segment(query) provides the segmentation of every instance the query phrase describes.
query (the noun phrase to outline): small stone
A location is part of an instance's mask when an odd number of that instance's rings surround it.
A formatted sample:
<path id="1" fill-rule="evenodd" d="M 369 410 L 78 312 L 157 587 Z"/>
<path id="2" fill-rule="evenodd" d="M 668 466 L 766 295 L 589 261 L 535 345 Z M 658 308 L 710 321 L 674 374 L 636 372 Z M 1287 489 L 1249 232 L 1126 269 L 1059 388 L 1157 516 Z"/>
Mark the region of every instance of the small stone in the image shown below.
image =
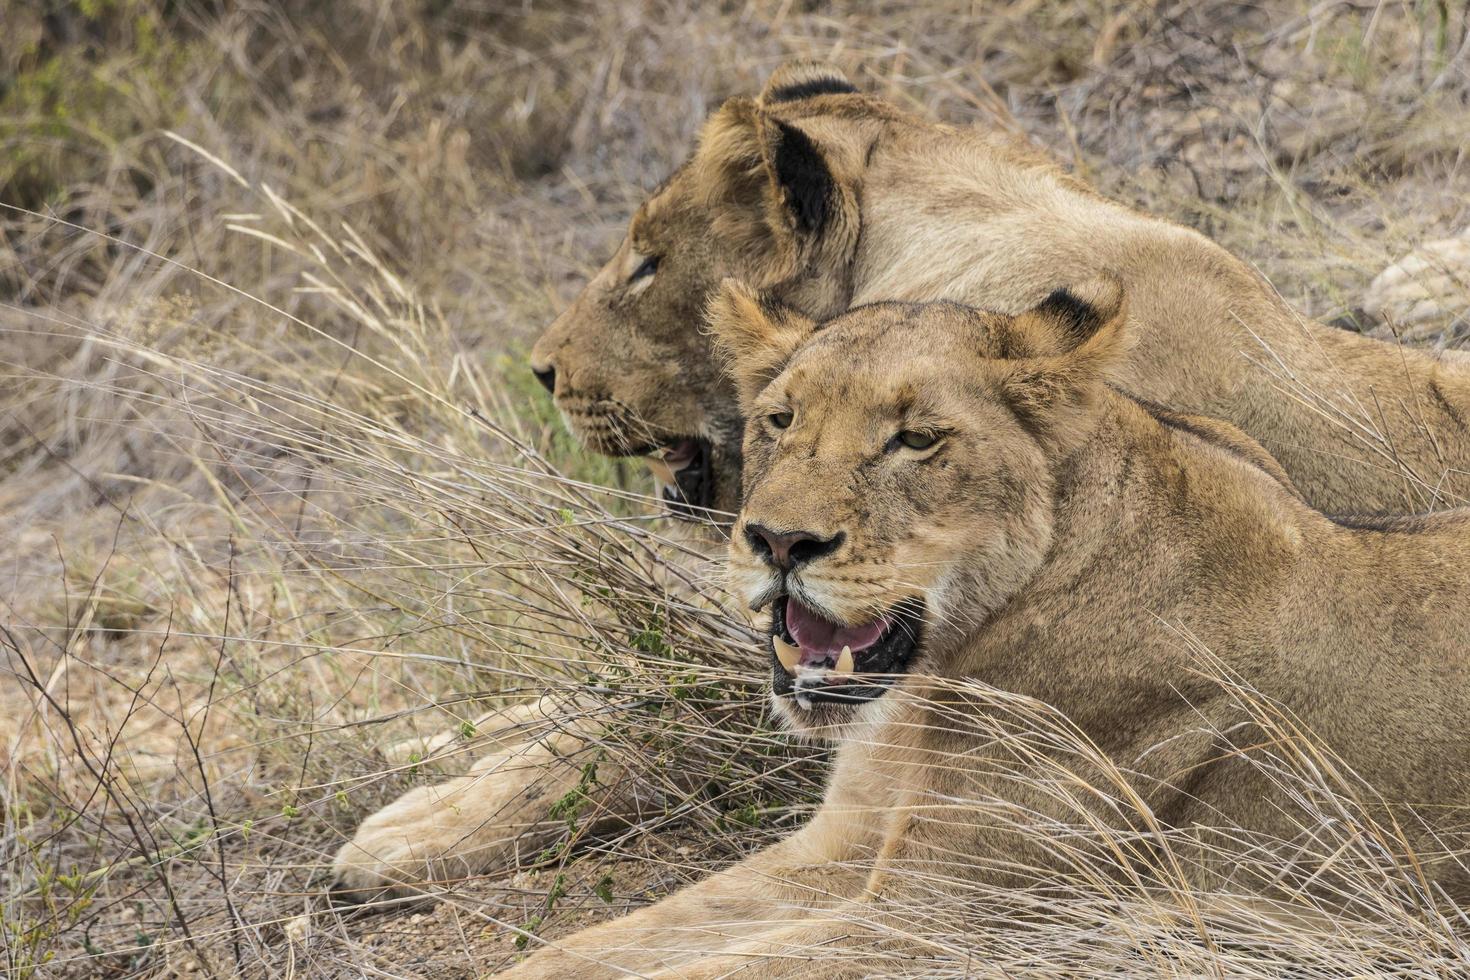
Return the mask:
<path id="1" fill-rule="evenodd" d="M 309 914 L 301 914 L 286 920 L 282 928 L 284 936 L 293 944 L 303 944 L 309 934 L 311 918 Z"/>

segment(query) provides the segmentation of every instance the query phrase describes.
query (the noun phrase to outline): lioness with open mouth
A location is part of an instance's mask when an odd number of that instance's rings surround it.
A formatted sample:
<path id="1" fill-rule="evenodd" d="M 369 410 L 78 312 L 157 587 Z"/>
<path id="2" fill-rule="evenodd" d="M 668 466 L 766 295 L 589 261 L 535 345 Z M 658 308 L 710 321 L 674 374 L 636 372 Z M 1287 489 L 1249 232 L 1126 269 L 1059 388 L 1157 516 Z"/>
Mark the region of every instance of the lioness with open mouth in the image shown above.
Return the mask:
<path id="1" fill-rule="evenodd" d="M 1032 308 L 1055 289 L 1088 280 L 1106 268 L 1122 278 L 1132 300 L 1139 343 L 1115 368 L 1129 390 L 1172 409 L 1228 419 L 1276 455 L 1311 504 L 1329 513 L 1413 512 L 1470 501 L 1470 356 L 1399 347 L 1311 321 L 1292 310 L 1253 268 L 1198 233 L 1104 198 L 1011 133 L 941 125 L 859 90 L 837 68 L 797 62 L 777 70 L 758 98 L 730 98 L 707 121 L 690 158 L 638 208 L 616 253 L 536 344 L 531 363 L 580 440 L 601 453 L 651 456 L 662 494 L 676 514 L 738 508 L 741 421 L 731 388 L 699 327 L 701 309 L 722 277 L 735 277 L 818 320 L 873 301 L 955 301 L 1012 314 Z"/>
<path id="2" fill-rule="evenodd" d="M 1289 713 L 1376 788 L 1415 848 L 1427 880 L 1460 900 L 1470 896 L 1470 874 L 1443 849 L 1466 843 L 1425 828 L 1463 833 L 1470 784 L 1470 511 L 1349 526 L 1310 509 L 1259 446 L 1226 424 L 1168 412 L 1110 388 L 1107 378 L 1127 356 L 1129 325 L 1120 289 L 1105 280 L 1086 298 L 1063 292 L 1016 318 L 945 304 L 879 303 L 852 311 L 823 326 L 731 284 L 713 303 L 712 329 L 727 352 L 746 416 L 744 501 L 731 542 L 732 583 L 750 604 L 770 611 L 770 658 L 776 707 L 794 728 L 840 746 L 822 809 L 792 837 L 647 909 L 567 938 L 511 972 L 519 978 L 663 971 L 682 976 L 876 975 L 891 971 L 903 930 L 868 930 L 893 914 L 957 901 L 967 875 L 1024 885 L 1045 879 L 1048 850 L 966 807 L 978 791 L 1005 794 L 1039 819 L 1068 820 L 1045 784 L 1003 779 L 986 765 L 1002 747 L 972 734 L 954 715 L 981 710 L 942 692 L 941 680 L 970 678 L 1056 707 L 1129 778 L 1145 808 L 1172 826 L 1235 826 L 1285 842 L 1301 833 L 1279 788 L 1237 748 L 1252 741 L 1230 691 L 1199 669 L 1199 648 Z M 1194 882 L 1217 885 L 1233 873 L 1196 854 L 1185 863 Z M 1424 807 L 1433 825 L 1404 818 L 1407 806 Z M 1094 818 L 1105 823 L 1119 815 L 1099 798 Z"/>
<path id="3" fill-rule="evenodd" d="M 740 505 L 742 418 L 733 383 L 712 350 L 702 311 L 723 277 L 737 277 L 808 317 L 826 320 L 861 302 L 951 300 L 1018 315 L 1055 291 L 1112 270 L 1129 290 L 1137 344 L 1113 366 L 1125 388 L 1172 409 L 1228 419 L 1267 447 L 1313 507 L 1336 513 L 1413 512 L 1470 501 L 1470 356 L 1401 348 L 1310 321 L 1294 312 L 1252 268 L 1196 232 L 1105 199 L 1011 134 L 941 125 L 863 92 L 830 66 L 799 62 L 778 69 L 758 97 L 732 97 L 710 117 L 689 159 L 641 205 L 613 256 L 537 343 L 531 363 L 579 440 L 600 453 L 649 457 L 664 503 L 676 515 L 725 521 Z M 367 819 L 333 862 L 338 894 L 362 900 L 386 893 L 417 894 L 423 884 L 502 868 L 554 841 L 562 828 L 543 803 L 577 789 L 583 761 L 568 761 L 578 747 L 597 744 L 595 724 L 544 720 L 534 706 L 512 706 L 502 719 L 477 726 L 513 737 L 453 780 L 415 789 Z M 616 791 L 634 781 L 613 757 L 602 766 L 609 789 L 598 805 L 610 820 L 636 821 L 638 795 Z M 537 724 L 551 724 L 555 737 L 536 739 Z"/>

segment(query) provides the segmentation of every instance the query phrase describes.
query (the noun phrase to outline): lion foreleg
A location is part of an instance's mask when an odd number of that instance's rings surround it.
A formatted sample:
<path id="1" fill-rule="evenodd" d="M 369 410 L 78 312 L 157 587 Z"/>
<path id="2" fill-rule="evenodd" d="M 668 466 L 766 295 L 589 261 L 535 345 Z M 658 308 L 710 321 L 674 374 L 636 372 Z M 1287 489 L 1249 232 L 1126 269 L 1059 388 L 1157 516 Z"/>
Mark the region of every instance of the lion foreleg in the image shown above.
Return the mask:
<path id="1" fill-rule="evenodd" d="M 509 868 L 536 856 L 567 832 L 566 800 L 574 800 L 581 830 L 634 822 L 654 802 L 639 794 L 634 774 L 616 752 L 603 752 L 596 745 L 607 724 L 593 713 L 562 715 L 559 707 L 539 702 L 498 713 L 501 729 L 491 736 L 496 749 L 476 761 L 466 773 L 436 785 L 415 788 L 367 818 L 335 855 L 333 895 L 356 903 L 383 898 L 428 897 L 439 887 L 465 877 Z"/>
<path id="2" fill-rule="evenodd" d="M 659 902 L 619 919 L 593 927 L 549 945 L 503 976 L 517 980 L 545 977 L 560 980 L 570 973 L 579 977 L 612 976 L 680 969 L 681 965 L 739 946 L 770 932 L 779 932 L 795 921 L 849 899 L 861 889 L 871 869 L 845 836 L 836 834 L 819 819 L 797 834 Z"/>

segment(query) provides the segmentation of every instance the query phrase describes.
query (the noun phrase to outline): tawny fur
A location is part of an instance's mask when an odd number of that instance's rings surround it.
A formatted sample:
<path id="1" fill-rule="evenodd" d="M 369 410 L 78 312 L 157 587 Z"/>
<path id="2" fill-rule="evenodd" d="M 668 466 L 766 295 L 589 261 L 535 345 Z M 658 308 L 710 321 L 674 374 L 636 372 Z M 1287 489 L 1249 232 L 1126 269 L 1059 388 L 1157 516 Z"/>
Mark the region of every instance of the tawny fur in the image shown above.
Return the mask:
<path id="1" fill-rule="evenodd" d="M 878 304 L 842 316 L 796 347 L 796 316 L 766 310 L 734 286 L 711 312 L 747 410 L 745 505 L 738 524 L 846 536 L 840 548 L 793 571 L 833 617 L 853 624 L 914 595 L 928 605 L 919 660 L 889 693 L 861 707 L 805 712 L 781 705 L 793 724 L 838 741 L 837 760 L 822 809 L 794 836 L 656 905 L 564 939 L 506 974 L 515 978 L 636 974 L 762 977 L 884 974 L 902 933 L 866 934 L 867 924 L 938 901 L 933 867 L 950 876 L 985 875 L 1022 889 L 1033 881 L 1008 869 L 1044 866 L 1048 852 L 966 811 L 995 749 L 954 722 L 967 703 L 943 694 L 934 678 L 971 678 L 1056 706 L 1134 779 L 1139 799 L 1174 826 L 1231 825 L 1289 840 L 1298 831 L 1272 782 L 1238 757 L 1240 710 L 1228 690 L 1202 674 L 1194 647 L 1210 649 L 1224 669 L 1271 697 L 1380 792 L 1385 810 L 1417 808 L 1443 830 L 1461 833 L 1470 796 L 1470 648 L 1470 512 L 1460 510 L 1368 528 L 1343 526 L 1305 505 L 1244 435 L 1153 410 L 1108 385 L 1110 371 L 1129 358 L 1124 304 L 1104 304 L 1078 345 L 1048 351 L 1065 332 L 1043 310 L 1013 318 L 950 305 Z M 747 595 L 765 594 L 775 571 L 734 533 L 731 573 Z M 1426 877 L 1462 901 L 1470 892 L 1463 867 L 1420 854 Z M 1023 782 L 989 787 L 1041 815 L 1057 815 L 1055 798 Z M 944 433 L 923 452 L 893 445 L 892 435 L 909 427 Z M 1201 885 L 1218 885 L 1233 869 L 1199 864 L 1187 873 Z M 766 421 L 771 412 L 792 413 L 785 429 Z"/>
<path id="2" fill-rule="evenodd" d="M 702 435 L 714 441 L 720 507 L 738 508 L 739 430 L 735 400 L 700 328 L 698 311 L 723 276 L 735 276 L 819 320 L 871 301 L 949 299 L 1013 314 L 1032 307 L 1052 291 L 1109 273 L 1121 278 L 1131 297 L 1140 340 L 1119 377 L 1123 388 L 1171 409 L 1228 419 L 1262 443 L 1282 464 L 1313 506 L 1330 513 L 1413 512 L 1470 501 L 1470 356 L 1397 347 L 1314 322 L 1292 311 L 1252 268 L 1196 232 L 1104 199 L 1027 145 L 1007 135 L 939 125 L 854 90 L 772 102 L 773 94 L 802 91 L 800 83 L 827 78 L 834 90 L 847 83 L 836 70 L 802 63 L 778 70 L 760 99 L 732 98 L 708 120 L 693 156 L 638 211 L 617 254 L 537 343 L 532 360 L 557 371 L 557 400 L 576 433 L 595 450 L 632 453 L 680 435 Z M 805 229 L 792 207 L 826 176 L 821 226 Z M 654 279 L 629 282 L 630 272 L 649 254 L 662 257 Z M 800 142 L 804 152 L 782 160 L 779 148 Z"/>
<path id="3" fill-rule="evenodd" d="M 1412 511 L 1465 500 L 1470 481 L 1470 358 L 1396 348 L 1296 316 L 1250 267 L 1196 233 L 1107 201 L 1023 143 L 1003 135 L 937 125 L 870 96 L 853 93 L 839 72 L 819 65 L 795 64 L 776 71 L 760 99 L 732 98 L 708 120 L 693 156 L 640 207 L 616 253 L 536 345 L 533 362 L 556 371 L 556 401 L 575 433 L 593 450 L 635 455 L 688 435 L 711 440 L 715 507 L 733 513 L 740 505 L 742 420 L 736 391 L 703 329 L 703 307 L 726 275 L 744 279 L 811 317 L 828 318 L 859 302 L 947 298 L 1008 312 L 1026 310 L 1051 291 L 1111 271 L 1127 283 L 1140 339 L 1119 378 L 1133 393 L 1175 411 L 1228 418 L 1265 444 L 1312 504 L 1330 512 Z M 514 852 L 506 847 L 468 847 L 457 821 L 439 818 L 438 794 L 416 793 L 415 802 L 368 821 L 335 861 L 340 884 L 365 895 L 381 884 L 402 891 L 433 868 L 471 874 L 502 868 Z M 814 147 L 831 182 L 820 232 L 803 230 L 776 155 L 793 128 Z M 479 817 L 492 840 L 514 836 L 491 827 L 498 813 L 523 813 L 522 780 L 483 776 L 457 781 L 456 806 Z M 520 762 L 547 766 L 538 784 L 554 800 L 577 785 L 577 769 L 559 763 L 554 748 L 531 745 Z M 543 846 L 553 831 L 532 830 L 518 838 L 527 850 Z M 654 275 L 631 278 L 651 255 L 661 259 Z M 823 93 L 784 102 L 775 97 L 804 88 Z"/>

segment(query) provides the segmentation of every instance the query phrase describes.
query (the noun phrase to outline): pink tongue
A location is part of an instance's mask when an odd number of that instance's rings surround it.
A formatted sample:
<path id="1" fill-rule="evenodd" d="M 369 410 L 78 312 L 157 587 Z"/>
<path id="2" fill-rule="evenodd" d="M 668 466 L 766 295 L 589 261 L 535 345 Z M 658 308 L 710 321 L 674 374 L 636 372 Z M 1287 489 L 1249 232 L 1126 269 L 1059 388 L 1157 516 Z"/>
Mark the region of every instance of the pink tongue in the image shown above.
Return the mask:
<path id="1" fill-rule="evenodd" d="M 697 452 L 697 444 L 695 440 L 689 439 L 682 441 L 667 449 L 663 456 L 663 460 L 673 471 L 678 471 L 688 466 L 693 460 Z"/>
<path id="2" fill-rule="evenodd" d="M 788 598 L 786 609 L 786 623 L 788 631 L 802 652 L 800 664 L 810 666 L 834 662 L 844 646 L 849 646 L 854 654 L 873 646 L 882 636 L 891 623 L 886 617 L 867 625 L 847 627 L 826 620 L 793 598 Z"/>

